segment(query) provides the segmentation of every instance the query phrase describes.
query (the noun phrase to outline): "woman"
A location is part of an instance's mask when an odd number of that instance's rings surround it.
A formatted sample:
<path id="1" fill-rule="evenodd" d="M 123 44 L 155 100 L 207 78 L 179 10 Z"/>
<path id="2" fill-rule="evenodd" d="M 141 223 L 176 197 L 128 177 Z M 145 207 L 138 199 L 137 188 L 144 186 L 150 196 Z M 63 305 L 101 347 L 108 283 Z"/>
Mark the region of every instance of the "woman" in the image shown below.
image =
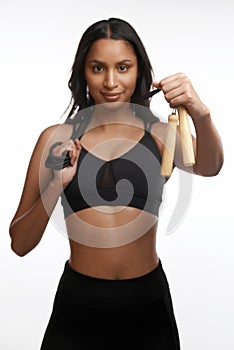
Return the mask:
<path id="1" fill-rule="evenodd" d="M 180 349 L 179 337 L 168 283 L 156 250 L 156 234 L 159 208 L 162 200 L 163 186 L 166 180 L 160 173 L 161 157 L 167 124 L 159 121 L 149 110 L 150 99 L 142 97 L 149 92 L 152 86 L 162 90 L 166 100 L 172 108 L 182 105 L 186 108 L 195 126 L 196 135 L 193 139 L 196 162 L 192 169 L 184 167 L 180 159 L 180 141 L 178 136 L 176 144 L 175 166 L 202 176 L 213 176 L 219 173 L 223 162 L 223 155 L 221 141 L 212 121 L 209 110 L 201 101 L 188 78 L 183 73 L 177 73 L 158 82 L 152 82 L 152 68 L 143 44 L 134 29 L 125 21 L 113 18 L 92 24 L 83 34 L 74 60 L 69 86 L 72 93 L 71 108 L 65 123 L 51 126 L 42 132 L 35 146 L 28 169 L 21 200 L 10 226 L 13 252 L 23 257 L 40 242 L 47 224 L 60 196 L 63 208 L 71 252 L 60 280 L 51 315 L 40 350 L 91 349 L 95 346 L 104 349 Z"/>

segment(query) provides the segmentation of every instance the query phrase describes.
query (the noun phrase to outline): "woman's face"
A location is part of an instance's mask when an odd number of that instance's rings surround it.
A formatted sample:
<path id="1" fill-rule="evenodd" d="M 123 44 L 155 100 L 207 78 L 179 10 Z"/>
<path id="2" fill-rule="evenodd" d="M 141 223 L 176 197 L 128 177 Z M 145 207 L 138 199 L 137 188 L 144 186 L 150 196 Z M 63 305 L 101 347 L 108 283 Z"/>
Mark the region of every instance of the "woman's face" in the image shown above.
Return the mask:
<path id="1" fill-rule="evenodd" d="M 98 104 L 114 102 L 130 102 L 130 101 L 135 89 L 138 73 L 138 68 L 137 59 L 134 50 L 130 44 L 123 40 L 103 39 L 99 39 L 93 43 L 88 52 L 85 62 L 85 77 L 90 94 L 94 100 L 95 104 Z"/>

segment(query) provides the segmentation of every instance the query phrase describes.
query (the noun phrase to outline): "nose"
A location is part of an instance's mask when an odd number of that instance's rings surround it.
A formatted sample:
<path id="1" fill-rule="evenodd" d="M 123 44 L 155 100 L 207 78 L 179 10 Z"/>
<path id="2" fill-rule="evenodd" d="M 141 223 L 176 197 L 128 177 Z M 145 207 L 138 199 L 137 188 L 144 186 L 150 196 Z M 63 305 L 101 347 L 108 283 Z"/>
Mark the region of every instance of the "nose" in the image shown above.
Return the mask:
<path id="1" fill-rule="evenodd" d="M 106 73 L 105 77 L 104 86 L 109 89 L 112 89 L 117 87 L 118 85 L 118 81 L 116 72 L 113 70 L 108 70 Z"/>

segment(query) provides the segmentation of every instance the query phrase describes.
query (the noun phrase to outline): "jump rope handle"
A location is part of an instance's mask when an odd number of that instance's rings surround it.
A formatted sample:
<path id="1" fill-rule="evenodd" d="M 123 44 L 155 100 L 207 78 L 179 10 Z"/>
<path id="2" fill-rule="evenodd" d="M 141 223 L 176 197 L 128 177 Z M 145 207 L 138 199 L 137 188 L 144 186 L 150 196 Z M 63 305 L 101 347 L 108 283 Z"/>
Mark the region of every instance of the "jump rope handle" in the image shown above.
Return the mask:
<path id="1" fill-rule="evenodd" d="M 190 166 L 195 164 L 195 159 L 193 146 L 192 139 L 188 117 L 186 109 L 182 106 L 177 108 L 178 114 L 175 112 L 168 116 L 168 124 L 166 137 L 164 146 L 163 151 L 161 169 L 161 175 L 166 177 L 170 176 L 172 171 L 174 158 L 175 149 L 176 141 L 177 128 L 178 122 L 180 126 L 180 131 L 181 143 L 183 162 L 185 166 Z"/>
<path id="2" fill-rule="evenodd" d="M 185 166 L 190 166 L 195 164 L 195 159 L 193 145 L 190 127 L 189 123 L 188 116 L 186 109 L 181 106 L 176 109 L 178 109 L 179 117 L 180 131 L 181 143 L 182 150 L 183 162 Z"/>
<path id="3" fill-rule="evenodd" d="M 161 175 L 167 177 L 169 177 L 171 174 L 173 166 L 175 148 L 176 140 L 177 126 L 179 118 L 177 114 L 173 113 L 168 116 L 167 132 L 163 151 L 161 167 Z"/>

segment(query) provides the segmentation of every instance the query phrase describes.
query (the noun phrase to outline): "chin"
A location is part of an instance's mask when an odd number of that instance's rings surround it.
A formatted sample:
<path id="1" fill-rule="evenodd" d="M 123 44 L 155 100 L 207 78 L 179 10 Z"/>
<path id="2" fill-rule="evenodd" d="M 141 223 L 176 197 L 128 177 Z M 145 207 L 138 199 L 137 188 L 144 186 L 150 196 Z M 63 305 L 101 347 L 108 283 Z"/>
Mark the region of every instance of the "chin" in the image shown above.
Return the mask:
<path id="1" fill-rule="evenodd" d="M 117 102 L 113 102 L 101 103 L 94 106 L 97 107 L 98 105 L 98 109 L 103 109 L 107 111 L 108 110 L 112 110 L 112 111 L 120 109 L 124 107 L 125 105 L 125 107 L 130 103 L 128 102 L 119 102 L 115 101 Z"/>

